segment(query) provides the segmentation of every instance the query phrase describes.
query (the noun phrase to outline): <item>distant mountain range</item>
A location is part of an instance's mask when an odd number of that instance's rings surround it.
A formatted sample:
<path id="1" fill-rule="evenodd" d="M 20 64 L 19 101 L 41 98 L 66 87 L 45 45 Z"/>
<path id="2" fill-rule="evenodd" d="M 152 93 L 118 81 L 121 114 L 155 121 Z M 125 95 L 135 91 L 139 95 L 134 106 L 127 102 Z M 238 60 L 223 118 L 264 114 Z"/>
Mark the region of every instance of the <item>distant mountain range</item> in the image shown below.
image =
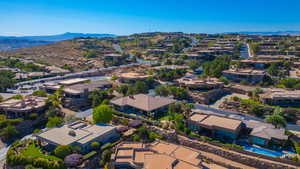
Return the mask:
<path id="1" fill-rule="evenodd" d="M 0 51 L 12 50 L 22 48 L 28 48 L 36 46 L 48 44 L 60 41 L 83 37 L 82 38 L 92 37 L 93 38 L 112 37 L 116 37 L 116 35 L 110 34 L 100 34 L 80 33 L 73 33 L 67 32 L 67 33 L 55 35 L 35 36 L 0 36 Z"/>
<path id="2" fill-rule="evenodd" d="M 274 32 L 226 32 L 229 33 L 241 34 L 254 35 L 300 35 L 300 31 L 276 31 Z"/>
<path id="3" fill-rule="evenodd" d="M 24 39 L 34 41 L 58 41 L 69 40 L 75 38 L 83 37 L 84 38 L 91 37 L 95 38 L 108 37 L 114 37 L 117 35 L 109 34 L 100 34 L 82 33 L 73 33 L 67 32 L 63 34 L 54 35 L 36 36 L 0 36 L 0 39 Z"/>
<path id="4" fill-rule="evenodd" d="M 22 48 L 28 48 L 36 46 L 44 45 L 49 44 L 54 42 L 48 41 L 35 41 L 24 39 L 5 38 L 0 38 L 0 51 L 8 51 L 17 49 Z"/>

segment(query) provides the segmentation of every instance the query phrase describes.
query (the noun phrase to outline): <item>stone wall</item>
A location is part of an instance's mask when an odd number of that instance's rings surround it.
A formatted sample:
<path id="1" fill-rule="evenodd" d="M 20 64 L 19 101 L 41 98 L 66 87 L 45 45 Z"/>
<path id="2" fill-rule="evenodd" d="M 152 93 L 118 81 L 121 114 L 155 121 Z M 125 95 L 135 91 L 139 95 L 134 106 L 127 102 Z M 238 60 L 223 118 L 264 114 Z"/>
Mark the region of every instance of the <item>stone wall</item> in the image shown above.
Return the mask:
<path id="1" fill-rule="evenodd" d="M 212 146 L 210 146 L 206 144 L 201 144 L 198 142 L 188 139 L 183 139 L 179 137 L 178 138 L 178 143 L 185 146 L 197 149 L 203 151 L 211 153 L 233 161 L 238 162 L 245 165 L 257 168 L 263 169 L 296 169 L 296 165 L 294 168 L 293 167 L 289 167 L 264 161 L 258 159 L 252 158 L 235 153 L 229 152 L 222 149 L 219 149 Z"/>

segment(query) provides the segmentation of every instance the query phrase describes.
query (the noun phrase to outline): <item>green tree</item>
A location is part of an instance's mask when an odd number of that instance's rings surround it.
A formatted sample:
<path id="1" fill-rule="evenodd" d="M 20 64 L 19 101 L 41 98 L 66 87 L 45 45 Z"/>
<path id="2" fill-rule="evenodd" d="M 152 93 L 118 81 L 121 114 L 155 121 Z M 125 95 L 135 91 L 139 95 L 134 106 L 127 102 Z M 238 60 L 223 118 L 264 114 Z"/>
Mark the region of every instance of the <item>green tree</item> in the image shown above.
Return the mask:
<path id="1" fill-rule="evenodd" d="M 116 91 L 123 94 L 123 96 L 126 96 L 128 92 L 129 88 L 129 86 L 127 85 L 123 85 L 119 86 L 116 90 L 118 90 Z"/>
<path id="2" fill-rule="evenodd" d="M 93 109 L 93 122 L 96 123 L 107 123 L 111 121 L 112 119 L 112 115 L 114 112 L 114 110 L 109 106 L 103 104 L 98 106 Z"/>
<path id="3" fill-rule="evenodd" d="M 134 90 L 135 88 L 135 93 L 147 93 L 148 91 L 148 87 L 146 83 L 142 81 L 138 81 L 135 83 Z"/>
<path id="4" fill-rule="evenodd" d="M 300 83 L 298 79 L 288 78 L 284 79 L 283 79 L 279 82 L 283 85 L 285 86 L 283 87 L 289 88 L 293 88 Z"/>
<path id="5" fill-rule="evenodd" d="M 273 62 L 267 70 L 268 73 L 272 76 L 277 76 L 279 73 L 279 68 L 278 64 L 274 63 Z"/>
<path id="6" fill-rule="evenodd" d="M 210 62 L 205 62 L 203 65 L 203 70 L 204 76 L 215 77 L 219 78 L 220 77 L 222 76 L 222 71 L 228 69 L 230 65 L 232 58 L 229 56 L 224 56 L 222 57 L 218 57 L 214 60 Z"/>
<path id="7" fill-rule="evenodd" d="M 265 119 L 265 122 L 273 124 L 276 127 L 274 128 L 286 127 L 286 121 L 283 116 L 279 115 L 281 114 L 279 113 L 274 112 L 272 115 L 268 115 Z"/>
<path id="8" fill-rule="evenodd" d="M 114 75 L 111 77 L 112 82 L 113 81 L 114 81 L 118 79 L 118 76 Z"/>
<path id="9" fill-rule="evenodd" d="M 13 96 L 12 95 L 11 99 L 22 100 L 24 98 L 23 95 L 18 94 Z"/>
<path id="10" fill-rule="evenodd" d="M 72 146 L 68 145 L 59 145 L 61 146 L 57 146 L 54 151 L 54 154 L 58 157 L 62 159 L 63 159 L 67 156 L 73 153 L 74 152 Z"/>
<path id="11" fill-rule="evenodd" d="M 0 136 L 4 138 L 5 139 L 10 139 L 15 137 L 18 136 L 19 132 L 16 128 L 17 127 L 11 126 L 13 125 L 8 125 L 8 126 L 2 129 L 1 128 Z"/>
<path id="12" fill-rule="evenodd" d="M 264 109 L 263 109 L 260 107 L 256 105 L 252 105 L 250 109 L 250 112 L 258 117 L 259 117 L 263 116 L 265 112 Z"/>
<path id="13" fill-rule="evenodd" d="M 92 101 L 92 106 L 95 107 L 101 104 L 103 101 L 104 100 L 109 98 L 109 96 L 107 92 L 102 90 L 96 90 L 98 91 L 94 91 L 89 95 L 89 99 Z"/>
<path id="14" fill-rule="evenodd" d="M 15 74 L 10 71 L 2 70 L 0 70 L 0 92 L 5 92 L 7 88 L 9 88 L 13 86 L 13 84 L 17 81 L 14 79 L 15 75 Z"/>
<path id="15" fill-rule="evenodd" d="M 200 65 L 198 61 L 196 60 L 192 60 L 188 63 L 188 67 L 189 65 L 190 69 L 195 70 L 198 68 L 199 68 Z"/>
<path id="16" fill-rule="evenodd" d="M 47 128 L 51 128 L 56 127 L 62 124 L 63 124 L 64 120 L 61 118 L 56 116 L 54 117 L 50 117 L 49 116 L 48 121 L 46 125 Z"/>
<path id="17" fill-rule="evenodd" d="M 226 85 L 229 84 L 230 81 L 225 77 L 223 76 L 218 79 Z"/>
<path id="18" fill-rule="evenodd" d="M 111 150 L 107 149 L 103 151 L 101 155 L 100 165 L 103 166 L 110 161 L 111 156 L 112 152 Z"/>
<path id="19" fill-rule="evenodd" d="M 169 90 L 167 89 L 168 88 L 162 85 L 158 86 L 155 88 L 155 93 L 161 96 L 168 96 L 169 94 Z"/>
<path id="20" fill-rule="evenodd" d="M 48 95 L 48 100 L 47 98 L 46 102 L 49 106 L 54 108 L 56 109 L 60 109 L 61 104 L 63 96 L 63 87 L 60 87 L 58 90 L 57 89 L 53 95 Z"/>

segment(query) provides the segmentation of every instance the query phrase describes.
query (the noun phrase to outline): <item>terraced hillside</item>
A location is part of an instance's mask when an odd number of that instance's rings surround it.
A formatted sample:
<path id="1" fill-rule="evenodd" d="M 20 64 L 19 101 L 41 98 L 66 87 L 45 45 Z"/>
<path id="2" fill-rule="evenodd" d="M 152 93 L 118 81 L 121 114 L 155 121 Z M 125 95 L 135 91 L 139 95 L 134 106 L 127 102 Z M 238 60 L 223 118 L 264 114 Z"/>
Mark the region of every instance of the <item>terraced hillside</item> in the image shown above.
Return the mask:
<path id="1" fill-rule="evenodd" d="M 84 39 L 80 39 L 68 40 L 46 45 L 39 46 L 30 48 L 16 49 L 18 50 L 10 51 L 0 52 L 0 57 L 17 57 L 35 61 L 35 62 L 58 66 L 64 68 L 71 68 L 75 71 L 85 70 L 90 68 L 103 67 L 103 55 L 111 53 L 116 53 L 112 47 L 111 43 L 107 41 L 102 39 L 92 38 L 86 38 Z"/>

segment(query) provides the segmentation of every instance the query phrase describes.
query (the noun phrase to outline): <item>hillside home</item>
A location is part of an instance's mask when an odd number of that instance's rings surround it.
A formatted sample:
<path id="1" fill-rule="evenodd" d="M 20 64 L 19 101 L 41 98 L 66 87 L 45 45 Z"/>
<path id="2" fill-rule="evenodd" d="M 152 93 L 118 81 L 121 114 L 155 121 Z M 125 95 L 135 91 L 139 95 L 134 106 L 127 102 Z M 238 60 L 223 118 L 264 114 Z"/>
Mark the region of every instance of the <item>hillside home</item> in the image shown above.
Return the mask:
<path id="1" fill-rule="evenodd" d="M 282 106 L 298 106 L 300 103 L 300 90 L 297 90 L 293 91 L 271 91 L 260 95 L 260 99 L 262 103 L 271 105 Z"/>
<path id="2" fill-rule="evenodd" d="M 114 141 L 120 136 L 117 132 L 115 127 L 110 125 L 102 124 L 91 125 L 85 122 L 81 121 L 77 121 L 70 124 L 67 124 L 60 127 L 56 127 L 48 129 L 47 130 L 40 133 L 36 134 L 37 139 L 45 146 L 50 149 L 52 149 L 60 145 L 65 145 L 80 146 L 83 151 L 87 151 L 91 148 L 90 146 L 92 142 L 98 142 L 105 143 Z"/>
<path id="3" fill-rule="evenodd" d="M 233 142 L 239 136 L 240 132 L 243 127 L 243 122 L 240 120 L 225 117 L 211 114 L 210 115 L 206 114 L 194 113 L 189 117 L 188 121 L 188 125 L 190 129 L 194 131 L 207 133 L 209 135 L 215 138 L 226 141 L 231 142 Z"/>
<path id="4" fill-rule="evenodd" d="M 248 139 L 250 143 L 262 146 L 268 147 L 272 145 L 283 146 L 286 142 L 288 140 L 288 136 L 285 134 L 285 130 L 283 129 L 278 129 L 274 127 L 274 126 L 270 124 L 257 121 L 249 120 L 243 122 L 246 124 L 247 128 L 250 132 L 249 135 L 249 139 Z"/>
<path id="5" fill-rule="evenodd" d="M 63 88 L 63 92 L 64 96 L 63 103 L 64 106 L 73 109 L 79 109 L 83 107 L 89 106 L 89 101 L 88 96 L 94 91 L 100 90 L 104 90 L 112 87 L 112 83 L 109 81 L 104 80 L 100 81 L 96 81 L 87 83 L 80 84 L 77 84 Z"/>
<path id="6" fill-rule="evenodd" d="M 24 116 L 34 112 L 34 113 L 38 113 L 42 111 L 46 108 L 46 104 L 45 102 L 46 98 L 37 97 L 33 96 L 27 96 L 27 97 L 20 99 L 10 99 L 6 101 L 0 103 L 0 112 L 6 114 L 8 118 L 13 118 L 24 117 Z"/>
<path id="7" fill-rule="evenodd" d="M 228 69 L 230 70 L 225 70 L 222 72 L 224 77 L 225 77 L 230 80 L 237 82 L 246 81 L 250 83 L 258 83 L 262 81 L 266 78 L 266 71 L 261 70 L 245 69 Z"/>
<path id="8" fill-rule="evenodd" d="M 125 169 L 129 168 L 134 169 L 157 169 L 161 168 L 168 169 L 190 169 L 211 168 L 207 163 L 204 168 L 204 165 L 199 157 L 200 153 L 193 149 L 178 145 L 173 144 L 166 142 L 160 141 L 156 141 L 153 143 L 149 144 L 126 142 L 124 142 L 118 145 L 114 154 L 112 157 L 113 161 L 112 164 L 117 169 Z"/>
<path id="9" fill-rule="evenodd" d="M 139 80 L 144 80 L 151 76 L 144 73 L 134 72 L 129 72 L 125 73 L 122 73 L 117 75 L 118 77 L 118 81 L 122 83 L 134 83 Z"/>
<path id="10" fill-rule="evenodd" d="M 144 94 L 136 94 L 138 95 L 133 95 L 120 98 L 111 100 L 111 104 L 118 110 L 127 113 L 132 113 L 141 115 L 152 116 L 159 116 L 159 113 L 168 111 L 167 110 L 169 105 L 176 102 L 176 100 L 164 97 L 152 96 Z"/>
<path id="11" fill-rule="evenodd" d="M 184 77 L 176 80 L 181 86 L 186 87 L 190 89 L 208 90 L 213 89 L 222 88 L 224 84 L 224 83 L 220 81 L 216 78 L 199 78 L 195 77 L 191 78 L 187 77 Z"/>

